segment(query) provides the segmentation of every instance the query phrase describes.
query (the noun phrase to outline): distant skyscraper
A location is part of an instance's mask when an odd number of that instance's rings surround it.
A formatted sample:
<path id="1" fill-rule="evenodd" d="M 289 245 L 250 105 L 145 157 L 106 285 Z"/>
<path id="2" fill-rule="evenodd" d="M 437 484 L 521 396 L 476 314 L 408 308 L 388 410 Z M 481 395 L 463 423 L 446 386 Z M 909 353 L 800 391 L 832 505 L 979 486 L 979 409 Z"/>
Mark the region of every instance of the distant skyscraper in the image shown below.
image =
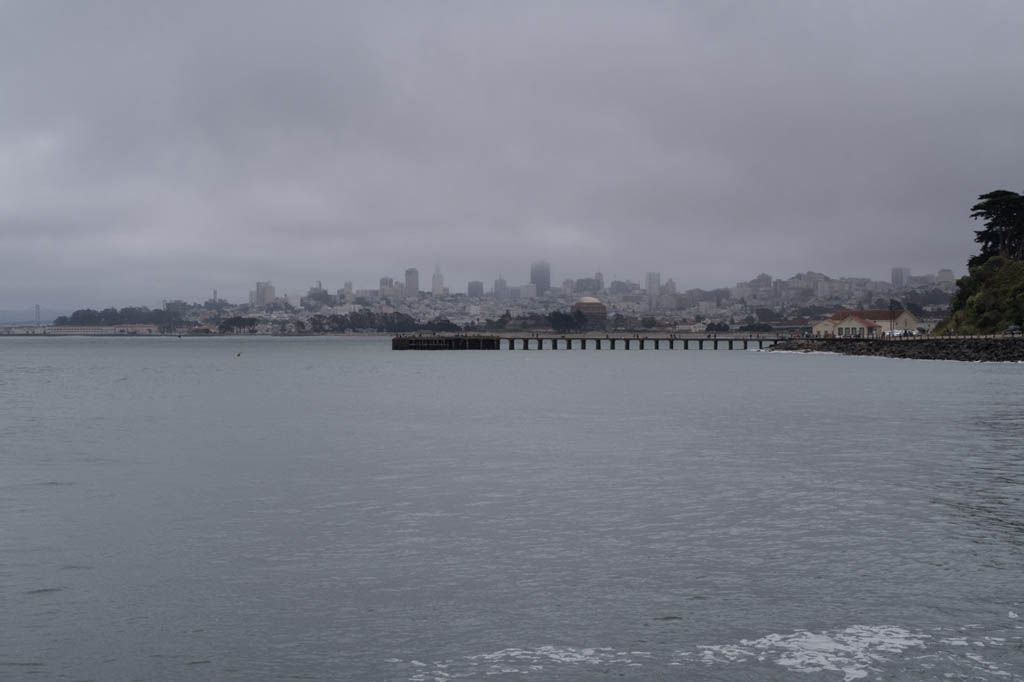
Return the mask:
<path id="1" fill-rule="evenodd" d="M 507 301 L 509 298 L 509 289 L 506 280 L 505 281 L 499 273 L 499 277 L 494 282 L 494 296 L 496 300 L 500 302 Z"/>
<path id="2" fill-rule="evenodd" d="M 660 273 L 656 272 L 648 272 L 646 275 L 646 284 L 645 288 L 647 293 L 648 303 L 648 310 L 653 311 L 657 309 L 658 299 L 661 292 Z"/>
<path id="3" fill-rule="evenodd" d="M 483 297 L 484 291 L 484 286 L 482 281 L 469 281 L 467 288 L 467 293 L 470 298 L 479 298 Z"/>
<path id="4" fill-rule="evenodd" d="M 379 296 L 384 297 L 390 295 L 391 291 L 394 287 L 394 280 L 390 277 L 382 277 L 379 281 Z"/>
<path id="5" fill-rule="evenodd" d="M 905 267 L 893 267 L 891 274 L 891 282 L 894 288 L 902 288 L 906 286 L 910 277 L 910 269 Z"/>
<path id="6" fill-rule="evenodd" d="M 418 298 L 419 292 L 419 276 L 418 269 L 414 268 L 408 268 L 405 272 L 405 297 L 412 299 Z"/>
<path id="7" fill-rule="evenodd" d="M 604 288 L 604 275 L 600 271 L 595 273 L 594 278 L 598 284 L 598 291 L 602 291 Z"/>
<path id="8" fill-rule="evenodd" d="M 274 301 L 276 297 L 276 291 L 272 284 L 268 281 L 264 282 L 257 282 L 255 291 L 250 291 L 250 305 L 262 307 Z"/>
<path id="9" fill-rule="evenodd" d="M 444 279 L 437 264 L 432 278 L 432 295 L 439 297 L 444 295 Z"/>
<path id="10" fill-rule="evenodd" d="M 537 297 L 537 288 L 535 284 L 531 283 L 518 287 L 520 299 L 533 299 Z"/>
<path id="11" fill-rule="evenodd" d="M 573 294 L 575 286 L 575 281 L 571 279 L 564 279 L 562 285 L 563 293 L 570 296 Z"/>
<path id="12" fill-rule="evenodd" d="M 536 287 L 536 295 L 541 296 L 547 293 L 551 287 L 551 282 L 550 265 L 545 261 L 539 261 L 531 264 L 530 275 L 530 283 Z"/>

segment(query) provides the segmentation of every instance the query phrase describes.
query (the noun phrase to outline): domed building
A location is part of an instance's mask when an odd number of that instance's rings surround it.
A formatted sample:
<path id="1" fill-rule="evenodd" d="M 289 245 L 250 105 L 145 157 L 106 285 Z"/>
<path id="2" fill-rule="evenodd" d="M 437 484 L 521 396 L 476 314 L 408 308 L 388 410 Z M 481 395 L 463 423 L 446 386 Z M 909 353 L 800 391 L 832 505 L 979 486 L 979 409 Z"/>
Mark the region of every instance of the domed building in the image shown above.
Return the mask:
<path id="1" fill-rule="evenodd" d="M 596 298 L 587 296 L 579 299 L 572 307 L 573 313 L 581 313 L 585 319 L 585 327 L 588 329 L 604 329 L 607 319 L 607 307 Z"/>

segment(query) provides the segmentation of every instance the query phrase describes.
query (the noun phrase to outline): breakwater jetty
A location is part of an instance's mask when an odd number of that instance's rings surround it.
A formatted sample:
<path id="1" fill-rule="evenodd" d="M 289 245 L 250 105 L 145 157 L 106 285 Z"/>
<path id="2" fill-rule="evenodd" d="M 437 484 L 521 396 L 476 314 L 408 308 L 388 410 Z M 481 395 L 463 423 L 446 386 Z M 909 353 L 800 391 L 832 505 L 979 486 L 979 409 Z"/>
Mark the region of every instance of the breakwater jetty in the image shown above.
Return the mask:
<path id="1" fill-rule="evenodd" d="M 563 334 L 551 333 L 531 333 L 492 335 L 484 334 L 401 334 L 392 338 L 393 350 L 643 350 L 738 350 L 763 349 L 780 342 L 783 338 L 769 335 L 720 335 L 706 336 L 648 333 L 620 333 Z"/>
<path id="2" fill-rule="evenodd" d="M 811 338 L 789 339 L 774 345 L 770 350 L 777 351 L 830 352 L 849 355 L 872 356 L 911 359 L 931 359 L 990 362 L 1024 362 L 1024 338 L 1016 336 L 953 337 L 900 337 L 892 339 L 873 339 Z"/>

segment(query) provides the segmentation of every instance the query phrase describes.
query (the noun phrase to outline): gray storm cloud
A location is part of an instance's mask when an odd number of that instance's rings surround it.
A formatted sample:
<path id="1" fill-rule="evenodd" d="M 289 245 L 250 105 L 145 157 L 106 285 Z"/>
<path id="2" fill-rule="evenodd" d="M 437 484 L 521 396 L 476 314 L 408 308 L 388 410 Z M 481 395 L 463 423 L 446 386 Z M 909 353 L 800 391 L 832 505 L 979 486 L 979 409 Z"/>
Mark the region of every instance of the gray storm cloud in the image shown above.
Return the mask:
<path id="1" fill-rule="evenodd" d="M 885 276 L 893 264 L 923 271 L 962 266 L 973 249 L 969 208 L 977 194 L 997 188 L 1024 189 L 1024 88 L 1019 87 L 1024 6 L 1018 3 L 661 3 L 53 2 L 7 1 L 0 11 L 0 307 L 153 304 L 163 298 L 205 299 L 213 288 L 239 301 L 256 279 L 272 279 L 280 291 L 298 293 L 317 278 L 335 289 L 346 279 L 366 286 L 413 265 L 428 273 L 437 262 L 455 285 L 468 278 L 526 280 L 529 262 L 546 257 L 556 280 L 593 274 L 637 279 L 656 269 L 685 286 L 724 286 L 764 271 L 783 277 L 812 268 L 829 274 Z"/>

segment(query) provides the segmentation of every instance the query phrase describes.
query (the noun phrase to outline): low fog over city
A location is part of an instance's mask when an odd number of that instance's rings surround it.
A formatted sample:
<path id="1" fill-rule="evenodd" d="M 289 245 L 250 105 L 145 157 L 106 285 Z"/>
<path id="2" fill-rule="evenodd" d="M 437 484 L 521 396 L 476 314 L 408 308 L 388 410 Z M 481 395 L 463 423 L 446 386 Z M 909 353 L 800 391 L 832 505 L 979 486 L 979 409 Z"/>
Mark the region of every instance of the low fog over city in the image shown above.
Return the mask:
<path id="1" fill-rule="evenodd" d="M 225 299 L 244 303 L 255 281 L 273 281 L 280 294 L 303 295 L 314 281 L 369 290 L 415 265 L 426 281 L 439 264 L 452 290 L 504 276 L 514 285 L 526 284 L 530 262 L 551 261 L 555 283 L 594 276 L 642 284 L 647 271 L 673 279 L 679 289 L 732 287 L 763 272 L 784 280 L 807 271 L 890 282 L 893 266 L 924 274 L 950 267 L 961 276 L 974 229 L 966 208 L 974 197 L 1022 176 L 1024 90 L 1014 87 L 1024 55 L 1019 35 L 1024 5 L 984 3 L 710 3 L 685 7 L 666 3 L 133 3 L 18 3 L 0 4 L 0 309 L 158 305 L 163 299 L 207 300 L 214 288 Z"/>

